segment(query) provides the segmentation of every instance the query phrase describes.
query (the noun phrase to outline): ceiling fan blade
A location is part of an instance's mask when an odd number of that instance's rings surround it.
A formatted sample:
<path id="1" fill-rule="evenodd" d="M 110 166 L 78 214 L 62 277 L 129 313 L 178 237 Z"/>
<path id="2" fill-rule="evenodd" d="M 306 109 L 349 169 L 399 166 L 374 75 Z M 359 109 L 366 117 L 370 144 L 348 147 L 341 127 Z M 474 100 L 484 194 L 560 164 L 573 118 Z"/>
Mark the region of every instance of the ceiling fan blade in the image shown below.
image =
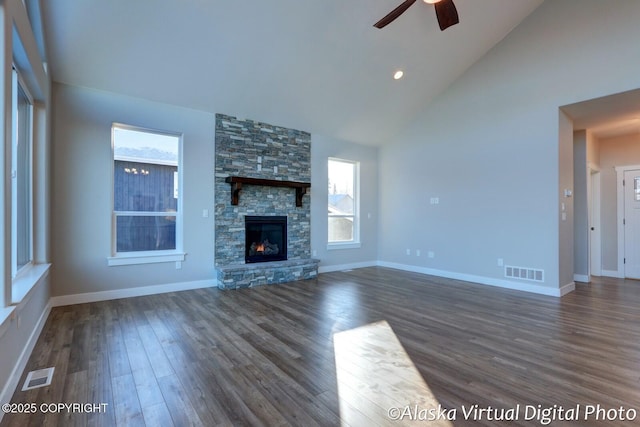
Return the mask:
<path id="1" fill-rule="evenodd" d="M 373 25 L 377 28 L 382 28 L 389 24 L 397 18 L 409 8 L 417 0 L 406 0 L 396 8 L 378 22 Z"/>
<path id="2" fill-rule="evenodd" d="M 459 23 L 459 19 L 458 15 L 457 10 L 452 0 L 442 0 L 439 2 L 434 4 L 438 21 L 441 31 L 443 31 L 449 27 L 455 25 Z"/>

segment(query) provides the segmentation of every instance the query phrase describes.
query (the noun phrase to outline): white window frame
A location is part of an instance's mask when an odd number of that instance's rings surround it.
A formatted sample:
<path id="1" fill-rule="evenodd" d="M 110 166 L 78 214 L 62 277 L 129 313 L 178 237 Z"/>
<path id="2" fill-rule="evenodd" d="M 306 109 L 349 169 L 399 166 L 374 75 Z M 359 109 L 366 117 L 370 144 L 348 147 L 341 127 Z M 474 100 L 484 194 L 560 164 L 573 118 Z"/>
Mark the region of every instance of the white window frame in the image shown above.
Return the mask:
<path id="1" fill-rule="evenodd" d="M 34 100 L 28 88 L 15 67 L 13 67 L 12 78 L 12 139 L 11 196 L 11 269 L 13 283 L 19 281 L 22 276 L 26 275 L 34 264 L 34 232 L 33 223 L 34 217 L 33 213 L 34 197 L 33 187 L 34 175 L 33 146 L 34 106 Z M 28 115 L 28 133 L 26 137 L 27 147 L 27 161 L 29 166 L 28 177 L 28 203 L 27 213 L 28 237 L 28 262 L 19 268 L 17 264 L 18 252 L 17 224 L 18 218 L 18 173 L 17 168 L 21 166 L 18 162 L 17 142 L 18 138 L 18 91 L 20 87 L 29 102 Z"/>
<path id="2" fill-rule="evenodd" d="M 360 162 L 341 158 L 329 157 L 327 161 L 327 181 L 329 181 L 328 165 L 331 161 L 351 164 L 353 167 L 353 192 L 354 210 L 353 215 L 345 215 L 327 214 L 327 228 L 328 224 L 329 218 L 335 218 L 344 217 L 353 218 L 353 238 L 349 241 L 328 241 L 327 246 L 327 250 L 352 249 L 361 247 L 360 236 Z M 327 231 L 327 240 L 328 238 L 328 229 Z"/>
<path id="3" fill-rule="evenodd" d="M 111 129 L 111 249 L 111 255 L 107 260 L 109 266 L 171 262 L 181 262 L 185 260 L 185 253 L 183 249 L 183 139 L 182 133 L 171 132 L 118 123 L 113 123 Z M 176 248 L 171 250 L 161 250 L 122 252 L 117 252 L 117 216 L 167 216 L 167 213 L 142 212 L 134 211 L 115 211 L 115 180 L 114 163 L 117 159 L 115 155 L 115 132 L 116 128 L 174 137 L 178 138 L 178 160 L 177 164 L 178 172 L 178 196 L 176 218 Z"/>

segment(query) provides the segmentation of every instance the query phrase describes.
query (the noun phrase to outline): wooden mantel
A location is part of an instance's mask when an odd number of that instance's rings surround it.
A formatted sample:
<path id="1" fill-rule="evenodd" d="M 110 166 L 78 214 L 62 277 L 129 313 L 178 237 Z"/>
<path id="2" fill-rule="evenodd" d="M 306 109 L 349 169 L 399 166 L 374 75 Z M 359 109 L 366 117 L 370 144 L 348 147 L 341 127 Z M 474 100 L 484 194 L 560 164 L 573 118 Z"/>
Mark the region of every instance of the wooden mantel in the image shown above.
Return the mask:
<path id="1" fill-rule="evenodd" d="M 312 184 L 303 182 L 289 181 L 276 180 L 234 176 L 229 176 L 224 181 L 231 184 L 231 205 L 238 205 L 239 199 L 239 193 L 242 189 L 243 184 L 262 186 L 283 187 L 294 188 L 296 191 L 296 207 L 302 207 L 302 198 L 306 193 L 308 187 L 309 189 Z"/>

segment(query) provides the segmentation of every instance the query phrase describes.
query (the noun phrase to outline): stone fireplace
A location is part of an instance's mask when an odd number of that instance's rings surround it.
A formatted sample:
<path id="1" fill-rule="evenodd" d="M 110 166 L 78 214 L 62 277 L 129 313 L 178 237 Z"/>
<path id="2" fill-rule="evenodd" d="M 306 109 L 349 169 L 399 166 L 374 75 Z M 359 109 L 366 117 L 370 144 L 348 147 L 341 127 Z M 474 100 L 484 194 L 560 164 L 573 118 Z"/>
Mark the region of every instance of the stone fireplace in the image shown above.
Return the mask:
<path id="1" fill-rule="evenodd" d="M 216 120 L 215 151 L 215 259 L 218 288 L 229 289 L 287 282 L 317 277 L 318 260 L 311 259 L 310 224 L 310 199 L 306 190 L 310 186 L 311 140 L 309 133 L 249 120 L 243 120 L 217 113 Z M 275 225 L 271 224 L 261 236 L 257 236 L 257 230 L 247 228 L 247 222 L 257 218 L 265 223 L 285 220 L 284 241 L 276 243 Z M 266 252 L 263 247 L 260 255 L 256 249 L 267 239 L 271 246 Z M 274 254 L 274 244 L 278 246 L 279 255 Z M 255 244 L 254 253 L 250 256 L 251 244 Z"/>

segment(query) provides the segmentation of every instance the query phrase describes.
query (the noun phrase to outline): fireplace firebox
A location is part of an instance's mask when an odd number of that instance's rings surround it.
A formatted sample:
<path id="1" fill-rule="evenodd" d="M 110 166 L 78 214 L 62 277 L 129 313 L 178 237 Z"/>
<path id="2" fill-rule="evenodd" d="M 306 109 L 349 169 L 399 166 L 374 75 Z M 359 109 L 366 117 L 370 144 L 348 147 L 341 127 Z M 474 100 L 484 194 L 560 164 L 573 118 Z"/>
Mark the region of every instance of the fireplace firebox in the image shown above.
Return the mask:
<path id="1" fill-rule="evenodd" d="M 245 249 L 245 263 L 252 263 L 287 260 L 287 216 L 245 216 L 245 234 L 246 238 Z"/>

